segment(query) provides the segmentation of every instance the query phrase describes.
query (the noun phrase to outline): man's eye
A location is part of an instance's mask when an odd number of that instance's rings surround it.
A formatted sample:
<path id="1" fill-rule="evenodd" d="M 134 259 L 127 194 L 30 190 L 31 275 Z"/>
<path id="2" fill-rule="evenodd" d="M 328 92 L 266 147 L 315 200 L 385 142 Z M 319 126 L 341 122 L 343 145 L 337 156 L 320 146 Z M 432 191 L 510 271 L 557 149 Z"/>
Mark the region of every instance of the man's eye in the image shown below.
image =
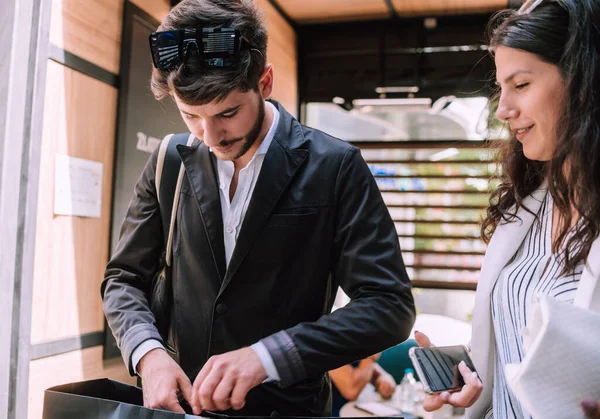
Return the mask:
<path id="1" fill-rule="evenodd" d="M 229 119 L 234 117 L 237 113 L 238 112 L 235 112 L 233 113 L 221 115 L 221 118 L 225 119 Z"/>
<path id="2" fill-rule="evenodd" d="M 529 83 L 522 83 L 515 86 L 516 89 L 521 89 L 529 85 Z"/>
<path id="3" fill-rule="evenodd" d="M 197 117 L 195 115 L 185 114 L 185 118 L 189 120 L 195 120 Z"/>

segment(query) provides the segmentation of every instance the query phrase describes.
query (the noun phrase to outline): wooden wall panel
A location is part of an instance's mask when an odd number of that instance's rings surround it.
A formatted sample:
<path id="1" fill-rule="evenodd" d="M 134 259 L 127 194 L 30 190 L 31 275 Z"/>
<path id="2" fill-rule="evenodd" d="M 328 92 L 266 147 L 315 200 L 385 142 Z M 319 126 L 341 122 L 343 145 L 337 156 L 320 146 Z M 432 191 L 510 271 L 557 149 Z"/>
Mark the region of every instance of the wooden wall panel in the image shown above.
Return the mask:
<path id="1" fill-rule="evenodd" d="M 108 258 L 113 165 L 118 92 L 115 88 L 49 60 L 48 64 L 41 157 L 37 219 L 31 333 L 31 345 L 104 330 L 104 321 L 99 290 Z M 124 0 L 53 0 L 50 42 L 115 74 L 119 73 L 122 20 Z M 135 380 L 129 376 L 120 357 L 105 363 L 102 359 L 103 347 L 99 346 L 30 362 L 28 418 L 41 418 L 44 389 L 56 385 L 83 380 L 106 377 L 133 384 Z M 103 162 L 102 218 L 89 218 L 53 215 L 55 157 L 57 153 Z M 168 0 L 133 0 L 135 4 L 157 19 L 161 20 L 169 10 Z"/>
<path id="2" fill-rule="evenodd" d="M 29 380 L 29 402 L 28 419 L 40 419 L 42 415 L 44 390 L 53 386 L 74 382 L 107 377 L 117 381 L 124 382 L 132 385 L 136 385 L 136 379 L 129 376 L 121 358 L 117 358 L 107 361 L 102 361 L 102 347 L 95 347 L 68 353 L 52 357 L 35 360 L 30 363 Z"/>
<path id="3" fill-rule="evenodd" d="M 117 89 L 50 61 L 48 65 L 41 159 L 36 238 L 31 338 L 32 344 L 103 330 L 103 315 L 99 290 L 108 256 L 112 181 L 117 99 Z M 53 215 L 55 157 L 57 153 L 97 161 L 103 163 L 102 218 L 58 216 Z"/>
<path id="4" fill-rule="evenodd" d="M 298 98 L 297 49 L 297 45 L 296 34 L 294 30 L 267 0 L 255 0 L 256 4 L 263 12 L 268 30 L 269 41 L 267 55 L 267 61 L 273 64 L 274 68 L 274 90 L 272 95 L 273 99 L 277 100 L 285 107 L 287 111 L 295 115 L 297 114 Z"/>
<path id="5" fill-rule="evenodd" d="M 53 0 L 50 36 L 51 43 L 101 67 L 113 73 L 118 74 L 119 70 L 123 8 L 124 0 Z M 168 0 L 132 0 L 132 2 L 158 20 L 161 21 L 168 12 L 170 7 Z"/>
<path id="6" fill-rule="evenodd" d="M 51 43 L 101 67 L 115 74 L 119 74 L 120 49 L 122 26 L 123 0 L 53 0 L 50 36 Z"/>
<path id="7" fill-rule="evenodd" d="M 161 22 L 168 13 L 170 9 L 169 0 L 131 0 L 131 2 L 148 13 L 160 22 Z"/>

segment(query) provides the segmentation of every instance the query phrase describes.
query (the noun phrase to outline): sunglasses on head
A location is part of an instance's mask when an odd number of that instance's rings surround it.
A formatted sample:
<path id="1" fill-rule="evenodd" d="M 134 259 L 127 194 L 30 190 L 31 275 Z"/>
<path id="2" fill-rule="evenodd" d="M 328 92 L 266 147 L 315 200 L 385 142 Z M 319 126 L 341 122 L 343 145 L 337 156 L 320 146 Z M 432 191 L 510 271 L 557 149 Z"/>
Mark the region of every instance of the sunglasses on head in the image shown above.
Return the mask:
<path id="1" fill-rule="evenodd" d="M 246 43 L 250 49 L 258 52 L 262 55 L 260 51 L 252 46 L 246 37 L 242 36 L 239 30 L 232 28 L 201 28 L 197 29 L 187 29 L 156 32 L 152 33 L 149 38 L 151 52 L 154 66 L 158 69 L 175 69 L 183 63 L 191 46 L 196 49 L 205 68 L 222 68 L 235 67 L 239 61 L 239 54 L 242 42 Z"/>

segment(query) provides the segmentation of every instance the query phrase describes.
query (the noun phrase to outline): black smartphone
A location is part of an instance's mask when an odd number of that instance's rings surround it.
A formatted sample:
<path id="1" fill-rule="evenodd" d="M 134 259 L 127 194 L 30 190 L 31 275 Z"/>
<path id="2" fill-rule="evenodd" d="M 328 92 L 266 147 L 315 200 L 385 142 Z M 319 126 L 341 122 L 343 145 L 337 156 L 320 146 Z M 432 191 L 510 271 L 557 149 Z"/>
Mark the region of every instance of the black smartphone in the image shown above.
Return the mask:
<path id="1" fill-rule="evenodd" d="M 462 375 L 458 369 L 458 365 L 462 360 L 472 372 L 476 370 L 466 348 L 467 347 L 460 345 L 455 346 L 435 347 L 422 348 L 418 347 L 412 347 L 409 351 L 410 358 L 415 368 L 416 373 L 423 384 L 424 391 L 429 394 L 434 394 L 446 391 L 456 391 L 461 389 L 465 384 Z"/>

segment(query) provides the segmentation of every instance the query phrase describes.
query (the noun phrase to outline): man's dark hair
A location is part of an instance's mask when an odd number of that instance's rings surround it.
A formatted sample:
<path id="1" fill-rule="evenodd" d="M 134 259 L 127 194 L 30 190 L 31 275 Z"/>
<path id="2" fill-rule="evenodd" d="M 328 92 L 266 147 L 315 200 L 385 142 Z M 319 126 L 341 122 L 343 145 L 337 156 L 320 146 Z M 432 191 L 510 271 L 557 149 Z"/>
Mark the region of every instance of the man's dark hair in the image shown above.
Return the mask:
<path id="1" fill-rule="evenodd" d="M 245 92 L 258 89 L 258 84 L 266 64 L 267 32 L 260 13 L 251 0 L 184 0 L 171 10 L 157 31 L 184 29 L 227 27 L 238 29 L 249 41 L 253 49 L 243 42 L 240 51 L 240 61 L 234 68 L 205 68 L 202 63 L 195 48 L 189 48 L 186 59 L 177 69 L 159 70 L 154 68 L 151 80 L 151 88 L 154 95 L 159 100 L 168 95 L 174 94 L 185 103 L 191 105 L 202 105 L 216 100 L 220 101 L 224 99 L 234 90 Z"/>
<path id="2" fill-rule="evenodd" d="M 500 153 L 499 159 L 502 165 L 500 186 L 492 193 L 489 207 L 481 229 L 483 239 L 488 242 L 497 226 L 504 220 L 511 220 L 517 209 L 523 206 L 523 200 L 547 179 L 549 191 L 564 221 L 553 244 L 553 251 L 557 252 L 561 244 L 565 242 L 565 270 L 570 271 L 586 259 L 593 241 L 600 233 L 600 4 L 597 0 L 548 0 L 542 2 L 529 13 L 509 11 L 498 14 L 491 22 L 489 28 L 489 43 L 493 51 L 496 47 L 504 46 L 536 54 L 542 60 L 558 67 L 565 84 L 565 95 L 561 104 L 562 108 L 556 131 L 557 147 L 551 160 L 546 162 L 529 160 L 525 157 L 522 146 L 513 133 Z M 572 222 L 571 204 L 575 207 L 580 217 L 574 233 L 569 235 Z"/>

